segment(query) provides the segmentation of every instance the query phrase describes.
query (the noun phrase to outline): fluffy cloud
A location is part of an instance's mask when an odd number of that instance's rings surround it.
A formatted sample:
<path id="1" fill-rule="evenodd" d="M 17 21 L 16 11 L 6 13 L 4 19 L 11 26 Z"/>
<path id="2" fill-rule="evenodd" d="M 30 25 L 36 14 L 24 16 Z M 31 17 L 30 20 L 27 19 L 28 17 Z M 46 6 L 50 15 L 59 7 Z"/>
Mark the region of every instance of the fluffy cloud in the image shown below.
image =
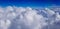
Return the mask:
<path id="1" fill-rule="evenodd" d="M 59 12 L 55 12 L 54 10 L 50 10 L 49 8 L 45 8 L 45 9 L 43 8 L 44 10 L 39 10 L 39 9 L 37 10 L 29 7 L 24 8 L 24 7 L 13 7 L 13 6 L 8 6 L 8 7 L 2 8 L 2 7 L 0 7 L 0 29 L 53 29 L 54 28 L 54 25 L 58 27 L 57 25 L 59 24 L 57 24 L 60 21 L 60 15 L 59 15 Z M 56 22 L 57 22 L 57 23 Z M 56 24 L 57 24 L 57 25 Z"/>

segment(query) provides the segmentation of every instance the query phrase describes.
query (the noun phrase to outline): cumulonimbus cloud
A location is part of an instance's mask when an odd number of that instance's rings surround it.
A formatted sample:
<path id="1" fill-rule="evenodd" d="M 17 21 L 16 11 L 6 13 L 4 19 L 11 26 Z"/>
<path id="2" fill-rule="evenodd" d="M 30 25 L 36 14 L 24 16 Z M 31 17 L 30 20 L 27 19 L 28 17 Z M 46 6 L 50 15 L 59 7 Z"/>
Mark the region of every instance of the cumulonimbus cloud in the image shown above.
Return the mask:
<path id="1" fill-rule="evenodd" d="M 24 8 L 25 7 L 18 7 L 8 6 L 4 8 L 0 7 L 0 29 L 49 29 L 50 28 L 51 29 L 55 27 L 53 26 L 57 23 L 54 22 L 59 22 L 60 21 L 60 17 L 59 12 L 55 12 L 54 10 L 50 10 L 49 8 L 44 8 L 46 9 L 42 8 L 45 10 L 39 10 L 38 8 L 38 11 L 32 8 L 28 7 Z M 44 17 L 44 15 L 45 15 L 45 16 Z M 55 23 L 55 24 L 54 25 L 54 23 Z M 51 28 L 51 26 L 52 26 L 52 27 Z"/>

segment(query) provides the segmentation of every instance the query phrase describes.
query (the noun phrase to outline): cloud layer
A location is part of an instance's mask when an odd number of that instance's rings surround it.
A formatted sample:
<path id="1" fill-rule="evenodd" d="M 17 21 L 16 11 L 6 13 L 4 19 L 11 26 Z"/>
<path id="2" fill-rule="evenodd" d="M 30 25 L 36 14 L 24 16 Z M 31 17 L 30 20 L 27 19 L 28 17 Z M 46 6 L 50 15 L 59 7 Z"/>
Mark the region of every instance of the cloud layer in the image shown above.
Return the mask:
<path id="1" fill-rule="evenodd" d="M 9 6 L 2 8 L 1 6 L 0 9 L 0 29 L 60 29 L 59 26 L 60 28 L 60 11 L 58 11 L 59 9 L 56 10 L 56 12 L 53 8 L 52 10 L 49 8 L 43 8 L 43 10 L 38 9 L 34 9 L 29 7 L 23 8 L 25 7 L 17 7 L 13 6 L 15 7 L 11 6 Z"/>

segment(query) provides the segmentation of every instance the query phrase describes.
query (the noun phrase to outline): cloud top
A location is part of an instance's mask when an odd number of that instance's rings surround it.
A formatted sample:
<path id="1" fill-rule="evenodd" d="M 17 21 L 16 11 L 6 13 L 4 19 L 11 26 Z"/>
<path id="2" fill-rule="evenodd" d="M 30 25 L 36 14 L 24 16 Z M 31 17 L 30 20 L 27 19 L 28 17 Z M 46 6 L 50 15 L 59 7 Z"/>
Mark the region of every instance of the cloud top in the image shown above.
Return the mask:
<path id="1" fill-rule="evenodd" d="M 57 26 L 56 28 L 58 28 L 58 26 L 57 25 L 59 25 L 57 23 L 59 23 L 60 20 L 60 15 L 58 11 L 56 13 L 55 11 L 48 8 L 43 8 L 44 10 L 37 9 L 37 10 L 30 7 L 26 7 L 25 9 L 24 7 L 13 7 L 13 6 L 8 6 L 4 8 L 0 7 L 0 29 L 53 29 L 54 28 L 54 25 Z M 57 25 L 55 25 L 56 23 Z M 45 16 L 44 16 L 45 15 Z M 57 23 L 56 22 L 57 22 Z M 48 26 L 48 27 L 47 27 Z"/>

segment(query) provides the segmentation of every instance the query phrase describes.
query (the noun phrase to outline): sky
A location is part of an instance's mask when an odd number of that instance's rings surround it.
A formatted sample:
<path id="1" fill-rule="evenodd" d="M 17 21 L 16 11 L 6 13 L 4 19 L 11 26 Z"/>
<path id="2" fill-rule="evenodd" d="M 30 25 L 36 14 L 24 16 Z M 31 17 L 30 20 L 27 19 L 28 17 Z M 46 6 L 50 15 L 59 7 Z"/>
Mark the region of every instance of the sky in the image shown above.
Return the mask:
<path id="1" fill-rule="evenodd" d="M 60 3 L 59 0 L 0 0 L 0 6 L 3 6 L 1 7 L 0 8 L 0 29 L 60 29 L 60 7 L 58 9 L 56 8 L 51 9 L 47 7 L 49 6 L 60 6 Z M 42 10 L 41 8 L 39 9 L 34 9 L 31 7 L 42 7 Z M 14 6 L 14 7 L 13 8 L 13 6 Z M 44 7 L 46 8 L 43 8 Z"/>
<path id="2" fill-rule="evenodd" d="M 19 6 L 28 7 L 26 6 L 33 7 L 45 7 L 55 5 L 60 6 L 60 0 L 0 0 L 0 6 Z"/>

